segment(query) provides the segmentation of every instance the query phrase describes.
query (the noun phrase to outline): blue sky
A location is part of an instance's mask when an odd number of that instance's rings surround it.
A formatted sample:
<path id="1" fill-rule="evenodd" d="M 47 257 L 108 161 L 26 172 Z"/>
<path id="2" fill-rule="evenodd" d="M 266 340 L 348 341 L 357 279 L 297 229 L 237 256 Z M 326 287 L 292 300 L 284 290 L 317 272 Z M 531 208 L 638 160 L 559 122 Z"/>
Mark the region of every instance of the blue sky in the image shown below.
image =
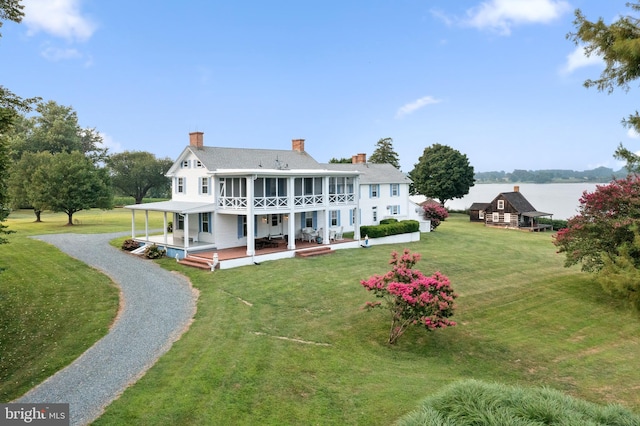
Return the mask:
<path id="1" fill-rule="evenodd" d="M 630 11 L 623 0 L 512 0 L 224 1 L 190 0 L 178 1 L 23 0 L 26 15 L 21 24 L 4 22 L 0 44 L 0 83 L 22 97 L 36 96 L 75 108 L 81 125 L 98 129 L 111 151 L 140 150 L 175 158 L 188 143 L 188 132 L 202 131 L 207 146 L 291 149 L 291 139 L 304 138 L 306 150 L 320 163 L 362 152 L 371 155 L 379 138 L 391 137 L 404 172 L 410 171 L 425 148 L 435 143 L 448 145 L 467 155 L 476 171 L 555 168 L 581 170 L 602 166 L 617 168 L 621 165 L 611 156 L 620 142 L 633 151 L 640 150 L 640 139 L 621 125 L 621 120 L 638 109 L 637 87 L 608 95 L 582 86 L 585 79 L 598 77 L 604 66 L 599 58 L 588 58 L 564 36 L 573 29 L 574 10 L 579 7 L 590 21 L 602 16 L 607 23 Z"/>

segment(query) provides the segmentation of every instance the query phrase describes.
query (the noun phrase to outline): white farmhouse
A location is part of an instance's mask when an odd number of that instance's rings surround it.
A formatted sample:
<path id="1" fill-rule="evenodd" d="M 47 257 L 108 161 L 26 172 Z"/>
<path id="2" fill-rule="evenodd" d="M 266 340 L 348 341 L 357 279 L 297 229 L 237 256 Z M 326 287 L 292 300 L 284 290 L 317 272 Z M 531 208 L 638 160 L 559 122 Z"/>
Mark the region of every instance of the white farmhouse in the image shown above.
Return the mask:
<path id="1" fill-rule="evenodd" d="M 204 146 L 203 132 L 194 132 L 190 135 L 190 143 L 180 154 L 166 175 L 172 179 L 172 197 L 170 201 L 125 206 L 132 211 L 132 238 L 136 238 L 135 213 L 143 210 L 147 219 L 149 210 L 163 212 L 165 225 L 162 235 L 149 235 L 148 220 L 145 220 L 144 236 L 136 239 L 144 244 L 154 243 L 165 248 L 168 255 L 181 259 L 193 253 L 203 251 L 214 252 L 226 249 L 243 247 L 245 261 L 234 266 L 255 262 L 260 250 L 268 243 L 280 246 L 286 257 L 292 257 L 303 241 L 329 245 L 337 241 L 344 242 L 341 234 L 354 232 L 353 239 L 340 248 L 357 247 L 360 239 L 359 226 L 377 224 L 382 219 L 388 217 L 419 220 L 417 206 L 408 200 L 410 179 L 391 165 L 366 163 L 366 155 L 360 154 L 353 157 L 353 164 L 320 164 L 306 153 L 303 139 L 292 140 L 292 150 L 254 149 L 215 147 Z"/>

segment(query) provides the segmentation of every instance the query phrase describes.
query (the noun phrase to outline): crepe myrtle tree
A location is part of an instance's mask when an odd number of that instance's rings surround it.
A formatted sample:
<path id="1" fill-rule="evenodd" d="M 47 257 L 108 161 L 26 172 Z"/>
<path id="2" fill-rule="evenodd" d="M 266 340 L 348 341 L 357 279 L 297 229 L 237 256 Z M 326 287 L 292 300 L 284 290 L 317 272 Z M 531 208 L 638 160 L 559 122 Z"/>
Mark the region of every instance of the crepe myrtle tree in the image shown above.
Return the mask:
<path id="1" fill-rule="evenodd" d="M 374 275 L 367 279 L 361 281 L 361 285 L 383 301 L 367 302 L 364 308 L 369 310 L 379 308 L 385 309 L 390 312 L 391 320 L 388 343 L 395 344 L 400 336 L 412 325 L 424 328 L 428 331 L 457 325 L 454 321 L 448 320 L 454 314 L 454 300 L 457 296 L 451 286 L 449 279 L 438 271 L 428 277 L 412 267 L 420 260 L 420 254 L 404 249 L 403 253 L 392 252 L 390 263 L 392 269 L 384 275 Z"/>
<path id="2" fill-rule="evenodd" d="M 553 242 L 558 249 L 558 253 L 565 253 L 565 266 L 580 265 L 583 271 L 594 273 L 597 280 L 607 292 L 619 297 L 626 298 L 636 307 L 640 309 L 640 258 L 640 178 L 636 175 L 630 175 L 625 178 L 615 180 L 607 185 L 597 185 L 595 191 L 590 193 L 585 191 L 579 201 L 579 214 L 569 219 L 566 228 L 560 230 L 554 236 Z"/>

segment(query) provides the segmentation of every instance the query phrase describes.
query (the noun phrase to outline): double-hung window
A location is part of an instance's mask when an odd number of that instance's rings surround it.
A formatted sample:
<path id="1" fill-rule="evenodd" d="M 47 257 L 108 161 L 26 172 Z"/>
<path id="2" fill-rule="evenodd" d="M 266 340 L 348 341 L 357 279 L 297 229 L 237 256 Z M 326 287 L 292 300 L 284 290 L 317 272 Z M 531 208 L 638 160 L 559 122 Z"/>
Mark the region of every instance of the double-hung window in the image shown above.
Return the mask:
<path id="1" fill-rule="evenodd" d="M 399 188 L 399 184 L 397 183 L 390 185 L 390 195 L 393 197 L 398 197 L 400 194 Z"/>
<path id="2" fill-rule="evenodd" d="M 370 198 L 378 198 L 379 196 L 379 184 L 371 184 L 370 187 Z"/>
<path id="3" fill-rule="evenodd" d="M 203 177 L 201 178 L 201 182 L 200 193 L 203 194 L 208 194 L 209 192 L 209 178 L 207 177 Z"/>
<path id="4" fill-rule="evenodd" d="M 185 193 L 185 178 L 183 177 L 178 177 L 176 180 L 176 192 L 179 193 Z"/>

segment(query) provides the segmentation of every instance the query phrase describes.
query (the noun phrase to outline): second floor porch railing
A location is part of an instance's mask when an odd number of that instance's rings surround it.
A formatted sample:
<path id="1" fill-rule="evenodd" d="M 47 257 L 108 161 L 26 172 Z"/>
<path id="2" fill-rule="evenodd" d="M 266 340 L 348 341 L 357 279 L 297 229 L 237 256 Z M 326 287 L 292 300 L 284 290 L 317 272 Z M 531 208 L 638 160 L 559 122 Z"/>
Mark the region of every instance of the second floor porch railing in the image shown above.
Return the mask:
<path id="1" fill-rule="evenodd" d="M 254 200 L 254 208 L 259 209 L 282 209 L 289 208 L 289 198 L 285 196 L 277 197 L 256 197 Z M 237 210 L 246 210 L 248 206 L 248 201 L 247 197 L 219 197 L 217 204 L 219 208 Z M 293 203 L 294 207 L 322 206 L 324 202 L 324 195 L 304 195 L 293 197 Z M 341 205 L 355 203 L 355 194 L 329 194 L 329 205 Z"/>
<path id="2" fill-rule="evenodd" d="M 355 201 L 355 194 L 351 193 L 352 194 L 330 194 L 329 197 L 329 203 L 332 204 L 345 204 L 350 203 Z"/>

